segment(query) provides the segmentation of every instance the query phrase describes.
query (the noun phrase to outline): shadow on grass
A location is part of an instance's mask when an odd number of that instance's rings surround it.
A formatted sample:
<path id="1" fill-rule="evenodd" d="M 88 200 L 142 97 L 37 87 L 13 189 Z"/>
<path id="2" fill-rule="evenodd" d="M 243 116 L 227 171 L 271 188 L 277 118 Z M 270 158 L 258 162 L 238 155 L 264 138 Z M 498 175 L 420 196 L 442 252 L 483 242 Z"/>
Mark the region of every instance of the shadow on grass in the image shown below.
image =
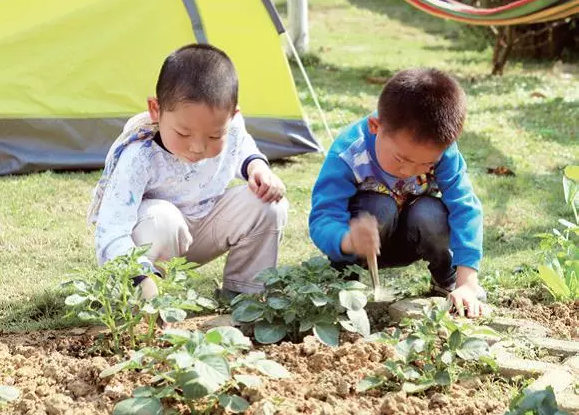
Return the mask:
<path id="1" fill-rule="evenodd" d="M 577 144 L 577 136 L 579 129 L 579 102 L 575 101 L 566 101 L 559 97 L 552 99 L 542 99 L 538 101 L 529 97 L 530 104 L 515 107 L 511 106 L 502 106 L 489 110 L 499 112 L 508 109 L 512 109 L 514 113 L 510 118 L 521 127 L 538 136 L 543 140 L 547 141 L 556 142 L 563 145 L 570 145 Z"/>
<path id="2" fill-rule="evenodd" d="M 80 320 L 65 318 L 66 311 L 64 302 L 66 297 L 69 293 L 64 290 L 45 290 L 25 299 L 20 299 L 13 301 L 0 303 L 0 332 L 9 332 L 32 331 L 48 329 L 58 329 L 82 325 Z"/>

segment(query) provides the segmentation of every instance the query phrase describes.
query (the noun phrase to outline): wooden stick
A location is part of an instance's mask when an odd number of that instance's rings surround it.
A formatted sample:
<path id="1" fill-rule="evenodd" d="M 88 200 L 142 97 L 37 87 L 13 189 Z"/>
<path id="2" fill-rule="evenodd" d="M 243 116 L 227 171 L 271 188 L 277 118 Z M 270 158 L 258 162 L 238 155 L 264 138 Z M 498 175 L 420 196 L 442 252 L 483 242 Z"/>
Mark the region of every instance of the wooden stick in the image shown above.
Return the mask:
<path id="1" fill-rule="evenodd" d="M 376 297 L 379 297 L 381 290 L 381 286 L 378 272 L 377 259 L 376 254 L 372 254 L 367 256 L 367 260 L 368 266 L 372 281 L 374 289 L 375 300 L 378 301 L 380 300 Z"/>

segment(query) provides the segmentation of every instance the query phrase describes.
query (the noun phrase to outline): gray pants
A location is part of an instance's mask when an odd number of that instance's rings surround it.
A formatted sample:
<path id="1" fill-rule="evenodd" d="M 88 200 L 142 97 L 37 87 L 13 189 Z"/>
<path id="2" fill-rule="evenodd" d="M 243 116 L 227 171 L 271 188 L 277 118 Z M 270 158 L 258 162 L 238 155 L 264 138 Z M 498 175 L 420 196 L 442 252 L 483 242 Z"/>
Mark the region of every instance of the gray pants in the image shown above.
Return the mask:
<path id="1" fill-rule="evenodd" d="M 245 186 L 237 186 L 227 190 L 208 216 L 200 220 L 192 220 L 184 216 L 179 209 L 169 202 L 155 199 L 143 200 L 138 212 L 138 220 L 132 234 L 133 241 L 138 246 L 145 244 L 152 244 L 148 257 L 153 262 L 183 256 L 193 263 L 204 264 L 229 251 L 224 271 L 223 287 L 233 291 L 250 293 L 263 291 L 263 285 L 254 281 L 255 276 L 264 269 L 276 266 L 283 229 L 287 222 L 288 201 L 284 199 L 278 203 L 268 204 L 261 201 Z"/>

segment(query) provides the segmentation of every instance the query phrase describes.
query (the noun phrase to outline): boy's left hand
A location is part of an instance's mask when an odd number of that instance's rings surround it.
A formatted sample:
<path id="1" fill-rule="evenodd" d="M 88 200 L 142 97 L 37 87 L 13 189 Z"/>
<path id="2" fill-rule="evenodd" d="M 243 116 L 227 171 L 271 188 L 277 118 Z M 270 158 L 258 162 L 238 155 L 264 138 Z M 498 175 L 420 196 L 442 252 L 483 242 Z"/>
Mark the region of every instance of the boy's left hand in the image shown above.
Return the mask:
<path id="1" fill-rule="evenodd" d="M 457 288 L 449 294 L 449 299 L 453 304 L 461 317 L 477 318 L 485 314 L 484 304 L 477 299 L 478 286 L 473 287 L 468 283 Z"/>
<path id="2" fill-rule="evenodd" d="M 457 266 L 457 280 L 456 289 L 449 294 L 449 299 L 453 304 L 461 317 L 476 318 L 483 316 L 488 313 L 487 306 L 477 298 L 479 293 L 480 287 L 478 281 L 478 275 L 477 271 L 471 268 L 463 266 Z"/>
<path id="3" fill-rule="evenodd" d="M 279 202 L 284 197 L 286 190 L 285 186 L 279 177 L 274 174 L 266 163 L 263 160 L 257 159 L 251 162 L 248 167 L 248 183 L 249 187 L 256 195 L 261 200 L 266 203 Z"/>

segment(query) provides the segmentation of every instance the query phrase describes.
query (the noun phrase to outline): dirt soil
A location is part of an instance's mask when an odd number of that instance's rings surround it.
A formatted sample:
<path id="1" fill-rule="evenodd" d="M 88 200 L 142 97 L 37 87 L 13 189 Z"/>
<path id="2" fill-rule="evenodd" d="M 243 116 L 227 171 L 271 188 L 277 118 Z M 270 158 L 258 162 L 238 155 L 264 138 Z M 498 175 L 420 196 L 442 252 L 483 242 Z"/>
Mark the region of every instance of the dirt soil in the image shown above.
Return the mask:
<path id="1" fill-rule="evenodd" d="M 529 298 L 519 297 L 507 301 L 499 308 L 497 308 L 495 314 L 500 315 L 533 320 L 552 330 L 554 337 L 559 337 L 569 339 L 579 339 L 579 300 L 569 304 L 555 303 L 547 305 L 532 302 Z"/>
<path id="2" fill-rule="evenodd" d="M 403 393 L 373 391 L 365 394 L 355 393 L 355 386 L 359 380 L 379 368 L 381 362 L 393 356 L 393 349 L 387 345 L 365 342 L 355 337 L 346 335 L 340 347 L 333 349 L 321 345 L 312 337 L 307 337 L 302 344 L 283 343 L 262 348 L 269 357 L 284 365 L 294 375 L 288 379 L 266 381 L 259 389 L 245 389 L 241 394 L 252 403 L 246 414 L 267 415 L 266 407 L 273 405 L 277 410 L 276 414 L 362 415 L 371 414 L 450 414 L 458 415 L 503 414 L 508 400 L 507 393 L 502 393 L 503 398 L 498 400 L 482 393 L 480 383 L 454 387 L 449 394 L 432 393 L 422 397 L 410 397 Z M 106 367 L 119 361 L 116 357 L 86 356 L 86 350 L 92 345 L 97 329 L 78 328 L 69 330 L 0 335 L 0 384 L 15 386 L 21 390 L 21 399 L 4 409 L 3 413 L 19 415 L 91 415 L 111 413 L 116 402 L 130 396 L 131 391 L 138 386 L 147 384 L 150 376 L 127 371 L 105 379 L 99 379 L 98 374 Z M 185 328 L 196 328 L 200 323 L 200 319 L 186 321 Z M 213 413 L 222 413 L 216 409 Z"/>

